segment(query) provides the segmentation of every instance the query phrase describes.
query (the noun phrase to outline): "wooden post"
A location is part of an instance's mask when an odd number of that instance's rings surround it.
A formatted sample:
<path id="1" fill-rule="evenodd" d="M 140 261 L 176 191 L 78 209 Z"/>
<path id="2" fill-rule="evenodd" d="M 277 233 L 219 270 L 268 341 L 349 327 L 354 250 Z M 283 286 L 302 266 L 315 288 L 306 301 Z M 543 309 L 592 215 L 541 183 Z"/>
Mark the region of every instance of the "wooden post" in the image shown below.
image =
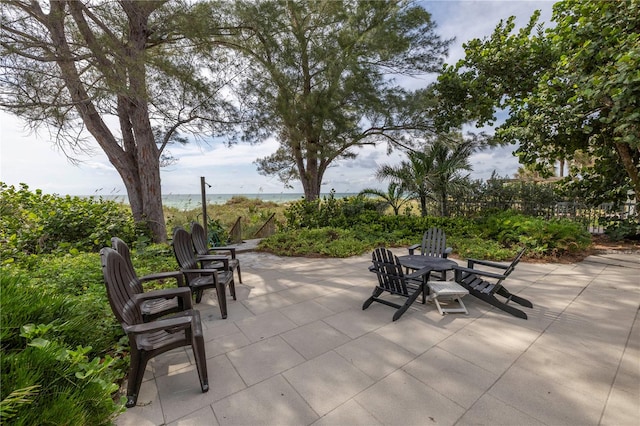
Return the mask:
<path id="1" fill-rule="evenodd" d="M 203 226 L 208 240 L 208 222 L 207 218 L 206 201 L 206 194 L 205 187 L 206 183 L 205 181 L 205 177 L 200 177 L 201 183 L 201 190 L 202 204 Z"/>

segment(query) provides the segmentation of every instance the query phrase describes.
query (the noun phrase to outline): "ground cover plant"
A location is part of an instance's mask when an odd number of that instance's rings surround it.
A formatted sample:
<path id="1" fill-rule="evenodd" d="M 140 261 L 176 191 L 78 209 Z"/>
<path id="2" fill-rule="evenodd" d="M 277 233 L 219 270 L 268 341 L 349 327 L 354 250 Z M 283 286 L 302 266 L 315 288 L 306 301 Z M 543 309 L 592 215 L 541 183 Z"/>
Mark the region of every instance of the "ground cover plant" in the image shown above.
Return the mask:
<path id="1" fill-rule="evenodd" d="M 304 256 L 332 253 L 339 258 L 363 253 L 379 246 L 402 247 L 421 241 L 422 234 L 430 227 L 436 226 L 444 230 L 456 256 L 499 260 L 505 260 L 513 257 L 520 247 L 528 247 L 528 257 L 556 257 L 567 253 L 587 250 L 591 243 L 591 236 L 580 224 L 566 219 L 547 220 L 541 217 L 528 216 L 515 211 L 498 212 L 494 210 L 473 218 L 459 217 L 428 217 L 409 215 L 386 215 L 379 212 L 375 202 L 361 196 L 336 199 L 331 196 L 322 200 L 307 201 L 301 200 L 292 204 L 285 213 L 286 223 L 279 233 L 261 241 L 260 248 L 278 254 Z M 336 235 L 342 235 L 359 243 L 346 245 Z M 323 247 L 315 252 L 313 247 Z"/>

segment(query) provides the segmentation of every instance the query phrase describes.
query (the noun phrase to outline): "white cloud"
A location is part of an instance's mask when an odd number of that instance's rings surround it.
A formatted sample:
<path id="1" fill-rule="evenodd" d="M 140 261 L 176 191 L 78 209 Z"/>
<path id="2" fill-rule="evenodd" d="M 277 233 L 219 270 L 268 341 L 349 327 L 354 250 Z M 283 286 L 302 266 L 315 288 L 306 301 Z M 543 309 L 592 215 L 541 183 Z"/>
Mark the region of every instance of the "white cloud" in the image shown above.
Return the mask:
<path id="1" fill-rule="evenodd" d="M 80 195 L 101 194 L 126 194 L 121 179 L 104 154 L 94 145 L 94 155 L 83 155 L 79 158 L 82 162 L 78 165 L 71 164 L 60 150 L 56 148 L 45 134 L 35 135 L 26 133 L 19 119 L 0 111 L 0 180 L 11 185 L 26 183 L 33 189 L 39 188 L 48 193 Z M 162 193 L 200 193 L 200 176 L 204 176 L 213 188 L 206 190 L 211 193 L 260 193 L 301 192 L 300 184 L 294 183 L 293 190 L 287 189 L 275 177 L 266 177 L 257 173 L 254 161 L 277 150 L 277 142 L 270 140 L 258 145 L 239 144 L 227 148 L 222 142 L 171 147 L 170 151 L 179 160 L 175 165 L 161 169 Z M 488 36 L 500 20 L 515 14 L 518 27 L 526 24 L 534 10 L 543 9 L 542 21 L 550 21 L 552 1 L 426 1 L 422 2 L 438 24 L 437 31 L 443 38 L 457 37 L 446 62 L 453 63 L 463 56 L 462 44 L 472 38 Z M 355 160 L 339 162 L 328 170 L 324 178 L 323 193 L 333 188 L 338 192 L 357 192 L 366 187 L 385 187 L 386 183 L 377 181 L 374 177 L 376 167 L 384 163 L 398 163 L 402 157 L 397 151 L 388 156 L 385 146 L 367 147 L 360 150 Z M 501 175 L 512 175 L 518 167 L 517 159 L 511 155 L 512 146 L 476 154 L 472 158 L 475 178 L 488 178 L 494 169 Z M 430 79 L 415 79 L 408 83 L 415 88 L 425 86 Z"/>

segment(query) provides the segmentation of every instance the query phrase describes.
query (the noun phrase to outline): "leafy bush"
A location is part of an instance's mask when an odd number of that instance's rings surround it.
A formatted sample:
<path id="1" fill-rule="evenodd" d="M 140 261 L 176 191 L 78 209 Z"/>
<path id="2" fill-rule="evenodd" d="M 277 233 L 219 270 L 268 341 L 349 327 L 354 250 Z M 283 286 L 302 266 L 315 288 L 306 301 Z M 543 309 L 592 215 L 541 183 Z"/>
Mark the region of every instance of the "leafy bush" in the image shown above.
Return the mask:
<path id="1" fill-rule="evenodd" d="M 94 312 L 95 305 L 86 305 L 82 299 L 71 297 L 31 284 L 26 276 L 3 269 L 0 276 L 1 293 L 0 332 L 2 347 L 2 357 L 0 361 L 2 380 L 0 412 L 2 423 L 23 425 L 42 424 L 109 424 L 114 415 L 122 409 L 124 401 L 115 402 L 112 396 L 118 389 L 117 383 L 123 376 L 123 363 L 106 354 L 118 339 L 113 322 L 104 324 L 104 312 Z M 111 329 L 110 339 L 96 337 Z"/>
<path id="2" fill-rule="evenodd" d="M 531 253 L 538 255 L 555 255 L 583 250 L 589 247 L 591 243 L 591 236 L 581 225 L 566 219 L 554 219 L 548 220 L 538 217 L 527 216 L 513 211 L 505 211 L 480 219 L 478 223 L 481 234 L 488 239 L 492 239 L 507 247 L 511 247 L 515 245 L 528 247 Z"/>
<path id="3" fill-rule="evenodd" d="M 138 229 L 128 208 L 115 202 L 98 199 L 43 194 L 41 190 L 30 192 L 28 186 L 23 184 L 17 189 L 0 182 L 0 239 L 4 242 L 0 249 L 0 255 L 5 263 L 25 255 L 58 252 L 96 251 L 105 245 L 109 245 L 111 236 L 117 235 L 124 239 L 133 240 L 140 238 L 149 238 L 148 231 Z"/>
<path id="4" fill-rule="evenodd" d="M 495 261 L 503 261 L 510 260 L 516 255 L 518 248 L 516 247 L 508 248 L 496 241 L 477 236 L 473 237 L 465 237 L 461 238 L 455 236 L 447 240 L 449 244 L 453 249 L 457 257 L 468 259 L 468 258 L 494 260 Z"/>
<path id="5" fill-rule="evenodd" d="M 640 217 L 631 217 L 623 219 L 616 219 L 610 220 L 605 229 L 605 233 L 614 241 L 620 241 L 626 239 L 640 240 Z"/>
<path id="6" fill-rule="evenodd" d="M 355 199 L 302 202 L 295 203 L 285 213 L 288 227 L 280 234 L 264 241 L 261 247 L 282 255 L 310 255 L 314 253 L 312 247 L 317 247 L 316 256 L 329 250 L 318 247 L 317 242 L 307 240 L 308 234 L 299 233 L 299 229 L 323 229 L 326 234 L 330 228 L 335 233 L 341 230 L 348 230 L 357 236 L 358 247 L 366 251 L 382 245 L 393 247 L 407 246 L 421 241 L 423 233 L 430 227 L 439 227 L 446 232 L 451 246 L 459 256 L 499 260 L 511 259 L 522 245 L 528 247 L 528 256 L 554 256 L 586 249 L 591 243 L 591 236 L 582 225 L 566 219 L 547 220 L 513 211 L 496 212 L 477 219 L 461 217 L 423 217 L 403 215 L 383 215 L 355 196 Z"/>
<path id="7" fill-rule="evenodd" d="M 353 231 L 326 227 L 315 229 L 300 229 L 277 233 L 261 241 L 260 247 L 264 250 L 287 256 L 313 256 L 346 257 L 361 254 L 369 249 L 370 244 L 363 240 Z"/>
<path id="8" fill-rule="evenodd" d="M 334 197 L 335 192 L 333 189 L 327 197 L 310 201 L 304 199 L 293 203 L 287 208 L 284 214 L 286 221 L 284 229 L 318 228 L 327 227 L 332 227 L 345 228 L 355 223 L 361 223 L 363 218 L 376 218 L 380 217 L 375 202 L 363 196 L 349 197 L 338 199 Z"/>

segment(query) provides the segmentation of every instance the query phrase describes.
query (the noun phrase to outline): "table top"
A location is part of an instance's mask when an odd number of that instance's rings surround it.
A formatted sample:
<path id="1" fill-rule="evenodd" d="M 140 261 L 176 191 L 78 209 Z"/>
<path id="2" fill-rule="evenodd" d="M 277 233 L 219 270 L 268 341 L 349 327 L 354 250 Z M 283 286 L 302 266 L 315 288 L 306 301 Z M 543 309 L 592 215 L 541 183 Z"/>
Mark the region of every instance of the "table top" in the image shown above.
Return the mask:
<path id="1" fill-rule="evenodd" d="M 421 269 L 429 267 L 433 271 L 445 271 L 453 269 L 458 264 L 454 261 L 440 257 L 421 255 L 407 255 L 403 256 L 399 256 L 398 259 L 401 265 L 413 269 Z"/>

